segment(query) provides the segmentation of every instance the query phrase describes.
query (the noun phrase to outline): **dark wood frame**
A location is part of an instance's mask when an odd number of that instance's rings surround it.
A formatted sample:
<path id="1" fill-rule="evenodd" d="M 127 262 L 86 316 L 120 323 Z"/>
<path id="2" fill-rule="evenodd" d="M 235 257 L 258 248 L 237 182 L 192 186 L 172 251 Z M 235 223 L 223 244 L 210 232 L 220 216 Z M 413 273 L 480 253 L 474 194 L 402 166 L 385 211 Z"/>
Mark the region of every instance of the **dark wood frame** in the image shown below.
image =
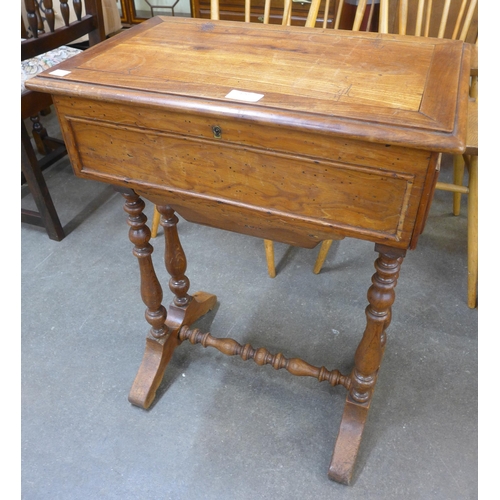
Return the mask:
<path id="1" fill-rule="evenodd" d="M 53 99 L 47 94 L 26 90 L 21 96 L 21 157 L 22 181 L 26 182 L 37 207 L 37 211 L 21 208 L 21 221 L 28 224 L 44 227 L 50 239 L 59 241 L 66 237 L 42 172 L 67 154 L 65 142 L 49 137 L 39 119 L 40 114 L 50 108 Z M 60 7 L 65 23 L 62 27 L 54 29 L 54 14 L 52 2 L 44 2 L 47 25 L 42 33 L 40 23 L 41 19 L 37 12 L 38 3 L 33 0 L 25 0 L 28 23 L 32 36 L 21 43 L 21 62 L 71 43 L 88 34 L 89 38 L 89 45 L 94 45 L 105 39 L 103 14 L 101 0 L 84 0 L 86 16 L 81 14 L 82 2 L 76 3 L 76 20 L 70 23 L 68 4 L 61 3 Z M 33 136 L 39 153 L 44 156 L 39 160 L 24 122 L 30 117 L 33 123 Z"/>

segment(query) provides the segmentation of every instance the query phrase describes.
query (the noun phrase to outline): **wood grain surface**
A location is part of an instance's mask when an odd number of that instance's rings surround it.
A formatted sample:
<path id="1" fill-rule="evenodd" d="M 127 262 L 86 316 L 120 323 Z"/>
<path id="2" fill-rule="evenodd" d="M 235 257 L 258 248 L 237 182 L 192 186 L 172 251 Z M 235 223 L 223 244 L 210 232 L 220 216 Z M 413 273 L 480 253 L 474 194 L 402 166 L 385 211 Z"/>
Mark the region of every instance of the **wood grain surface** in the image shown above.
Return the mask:
<path id="1" fill-rule="evenodd" d="M 142 102 L 146 105 L 187 110 L 190 106 L 201 114 L 234 115 L 253 121 L 273 121 L 287 127 L 317 130 L 367 140 L 449 152 L 462 152 L 465 143 L 464 130 L 460 124 L 466 120 L 466 107 L 459 105 L 468 90 L 463 75 L 469 73 L 469 57 L 462 58 L 464 43 L 456 41 L 297 27 L 286 27 L 227 21 L 157 17 L 91 51 L 60 65 L 71 73 L 63 77 L 51 75 L 49 71 L 30 81 L 30 88 L 51 93 L 83 92 L 89 98 Z M 226 98 L 232 89 L 262 94 L 263 98 L 254 104 Z M 441 92 L 442 87 L 447 89 L 446 96 Z"/>

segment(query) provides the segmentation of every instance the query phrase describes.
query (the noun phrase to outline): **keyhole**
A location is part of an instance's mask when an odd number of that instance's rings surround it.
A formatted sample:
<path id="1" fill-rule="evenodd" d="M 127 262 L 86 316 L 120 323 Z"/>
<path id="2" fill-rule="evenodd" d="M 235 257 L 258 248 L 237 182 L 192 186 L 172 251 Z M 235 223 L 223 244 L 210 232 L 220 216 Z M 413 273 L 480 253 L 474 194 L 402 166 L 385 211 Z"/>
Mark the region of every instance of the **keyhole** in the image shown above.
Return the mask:
<path id="1" fill-rule="evenodd" d="M 212 129 L 214 138 L 219 139 L 220 139 L 222 135 L 222 131 L 220 127 L 218 126 L 213 126 Z"/>

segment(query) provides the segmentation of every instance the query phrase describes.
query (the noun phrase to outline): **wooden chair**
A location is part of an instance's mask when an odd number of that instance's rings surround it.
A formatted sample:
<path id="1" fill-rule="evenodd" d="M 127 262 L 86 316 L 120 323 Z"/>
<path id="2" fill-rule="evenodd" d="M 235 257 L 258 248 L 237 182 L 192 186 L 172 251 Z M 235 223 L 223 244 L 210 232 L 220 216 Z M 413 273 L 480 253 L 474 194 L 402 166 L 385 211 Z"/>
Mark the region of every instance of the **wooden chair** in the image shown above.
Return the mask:
<path id="1" fill-rule="evenodd" d="M 453 215 L 460 215 L 461 194 L 468 194 L 468 294 L 467 303 L 470 308 L 475 308 L 477 303 L 478 267 L 478 101 L 478 63 L 477 0 L 446 0 L 434 3 L 430 0 L 381 0 L 379 30 L 384 33 L 456 39 L 473 44 L 471 63 L 471 80 L 466 149 L 463 155 L 454 157 L 453 182 L 437 182 L 436 189 L 454 193 L 453 206 Z M 464 166 L 468 168 L 468 186 L 463 186 Z"/>
<path id="2" fill-rule="evenodd" d="M 67 58 L 78 54 L 81 50 L 68 45 L 87 35 L 91 46 L 105 39 L 105 32 L 101 0 L 85 0 L 85 15 L 82 15 L 82 1 L 78 0 L 72 2 L 75 11 L 76 21 L 70 22 L 70 9 L 68 0 L 60 0 L 58 9 L 64 21 L 64 26 L 55 28 L 55 11 L 52 0 L 24 0 L 27 17 L 27 26 L 22 20 L 22 30 L 26 28 L 26 35 L 21 43 L 21 72 L 22 76 L 21 91 L 21 163 L 22 173 L 39 211 L 21 209 L 22 222 L 44 227 L 52 240 L 61 241 L 65 235 L 44 178 L 42 171 L 66 155 L 66 149 L 63 141 L 49 137 L 40 120 L 40 114 L 49 109 L 52 103 L 50 95 L 27 90 L 24 86 L 25 80 Z M 33 138 L 38 152 L 38 156 L 24 122 L 30 117 L 33 124 Z"/>
<path id="3" fill-rule="evenodd" d="M 333 19 L 330 15 L 331 5 L 331 0 L 325 0 L 322 8 L 323 0 L 311 0 L 306 19 L 293 15 L 294 0 L 285 0 L 278 20 L 276 15 L 272 16 L 272 0 L 265 0 L 263 9 L 260 13 L 257 8 L 252 8 L 251 0 L 244 0 L 244 21 L 249 22 L 257 20 L 265 24 L 280 21 L 283 26 L 295 25 L 300 23 L 307 27 L 315 27 L 339 29 L 339 26 L 352 22 L 349 28 L 355 31 L 359 31 L 363 25 L 368 32 L 374 23 L 375 3 L 371 0 L 359 0 L 352 20 L 343 16 L 344 8 L 344 0 L 337 0 Z M 264 240 L 264 245 L 269 276 L 273 279 L 276 275 L 274 252 L 274 244 L 272 240 Z M 219 0 L 211 0 L 210 9 L 210 18 L 215 20 L 224 19 L 233 19 L 234 12 L 221 10 Z M 324 263 L 333 240 L 325 240 L 321 244 L 319 253 L 313 269 L 314 274 L 319 273 Z M 160 220 L 160 215 L 155 206 L 151 231 L 152 237 L 156 237 Z M 317 18 L 320 13 L 322 18 Z"/>

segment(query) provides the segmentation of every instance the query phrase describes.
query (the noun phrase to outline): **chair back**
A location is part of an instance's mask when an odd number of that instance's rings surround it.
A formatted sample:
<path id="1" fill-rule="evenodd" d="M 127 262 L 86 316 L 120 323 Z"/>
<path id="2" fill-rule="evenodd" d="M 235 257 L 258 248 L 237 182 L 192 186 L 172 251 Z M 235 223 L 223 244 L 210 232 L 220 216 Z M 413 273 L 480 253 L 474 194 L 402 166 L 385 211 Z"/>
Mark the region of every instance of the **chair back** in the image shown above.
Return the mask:
<path id="1" fill-rule="evenodd" d="M 90 47 L 105 39 L 105 33 L 103 13 L 101 0 L 84 0 L 85 10 L 85 15 L 82 14 L 82 0 L 62 0 L 58 1 L 46 0 L 24 0 L 27 21 L 26 32 L 26 39 L 21 42 L 21 61 L 29 59 L 66 45 L 73 43 L 88 34 Z M 55 11 L 60 12 L 63 20 L 63 26 L 55 28 Z M 70 9 L 72 5 L 75 20 L 70 22 Z"/>
<path id="2" fill-rule="evenodd" d="M 296 25 L 302 25 L 306 27 L 318 27 L 339 29 L 344 7 L 344 0 L 305 0 L 241 0 L 244 4 L 244 22 L 251 22 L 257 21 L 266 24 L 278 22 L 285 26 Z M 235 19 L 235 12 L 233 7 L 227 8 L 221 0 L 210 0 L 210 18 L 214 20 Z M 359 32 L 367 9 L 367 5 L 371 5 L 374 0 L 359 0 L 352 23 L 348 28 Z M 374 11 L 370 7 L 368 19 L 371 20 Z M 336 2 L 335 11 L 332 18 L 330 11 Z M 306 18 L 303 14 L 305 9 L 307 13 Z M 369 29 L 370 21 L 366 25 Z"/>
<path id="3" fill-rule="evenodd" d="M 384 33 L 391 33 L 429 37 L 444 38 L 466 41 L 470 43 L 475 43 L 477 38 L 477 10 L 478 4 L 477 0 L 380 0 L 380 13 L 379 32 Z"/>

